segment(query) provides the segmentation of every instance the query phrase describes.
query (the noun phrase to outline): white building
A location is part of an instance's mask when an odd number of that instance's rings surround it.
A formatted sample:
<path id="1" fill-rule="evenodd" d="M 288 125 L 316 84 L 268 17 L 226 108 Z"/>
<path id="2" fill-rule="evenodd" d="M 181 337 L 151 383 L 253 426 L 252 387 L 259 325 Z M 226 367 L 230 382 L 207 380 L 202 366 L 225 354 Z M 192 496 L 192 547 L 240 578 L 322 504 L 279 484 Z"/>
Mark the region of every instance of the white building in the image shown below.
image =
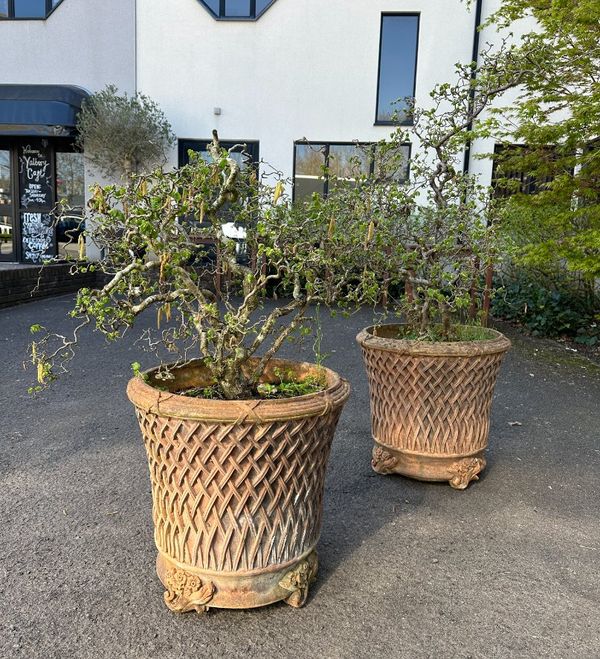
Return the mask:
<path id="1" fill-rule="evenodd" d="M 82 156 L 72 151 L 74 117 L 84 94 L 73 86 L 92 92 L 114 83 L 121 91 L 146 93 L 162 107 L 179 140 L 169 159 L 172 166 L 185 162 L 188 148 L 202 150 L 216 127 L 224 143 L 245 142 L 254 155 L 294 178 L 296 195 L 326 188 L 327 182 L 319 179 L 319 159 L 351 152 L 353 141 L 376 142 L 390 133 L 390 101 L 414 94 L 417 104 L 427 104 L 430 89 L 438 82 L 452 79 L 455 62 L 471 62 L 476 44 L 476 25 L 497 7 L 499 0 L 476 0 L 470 6 L 462 0 L 168 0 L 103 0 L 0 0 L 0 31 L 5 48 L 0 84 L 0 260 L 27 261 L 28 243 L 44 240 L 44 214 L 58 199 L 68 195 L 72 202 L 81 203 L 91 176 L 84 173 Z M 471 159 L 470 167 L 481 174 L 484 182 L 491 180 L 491 163 Z M 48 247 L 48 254 L 60 249 L 61 232 Z M 35 163 L 29 180 L 23 173 L 23 162 Z M 481 43 L 498 37 L 485 31 L 480 37 Z M 489 149 L 490 145 L 475 144 L 471 153 Z"/>

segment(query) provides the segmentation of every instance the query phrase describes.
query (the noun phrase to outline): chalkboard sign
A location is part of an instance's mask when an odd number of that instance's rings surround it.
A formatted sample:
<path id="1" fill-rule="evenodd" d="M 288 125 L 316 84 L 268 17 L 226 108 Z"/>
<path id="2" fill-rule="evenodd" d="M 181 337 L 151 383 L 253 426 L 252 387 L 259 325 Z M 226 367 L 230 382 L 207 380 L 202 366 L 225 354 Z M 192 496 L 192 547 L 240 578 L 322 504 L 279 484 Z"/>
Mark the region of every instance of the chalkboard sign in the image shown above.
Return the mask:
<path id="1" fill-rule="evenodd" d="M 53 206 L 53 187 L 52 152 L 50 148 L 41 143 L 22 145 L 19 149 L 19 182 L 20 204 L 22 209 L 37 208 L 42 208 L 50 210 Z"/>
<path id="2" fill-rule="evenodd" d="M 37 264 L 42 264 L 45 260 L 53 258 L 56 250 L 55 241 L 55 232 L 53 222 L 53 217 L 50 213 L 38 212 L 20 212 L 21 228 L 22 260 L 26 262 Z"/>

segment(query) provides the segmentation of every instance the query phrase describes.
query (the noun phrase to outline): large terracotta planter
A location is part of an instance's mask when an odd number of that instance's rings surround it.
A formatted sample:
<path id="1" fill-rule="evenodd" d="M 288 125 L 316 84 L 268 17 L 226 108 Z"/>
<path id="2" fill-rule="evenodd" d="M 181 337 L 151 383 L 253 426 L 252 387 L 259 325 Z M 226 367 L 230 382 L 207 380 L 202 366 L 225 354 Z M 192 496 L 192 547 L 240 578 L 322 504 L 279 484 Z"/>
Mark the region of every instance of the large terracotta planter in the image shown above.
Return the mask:
<path id="1" fill-rule="evenodd" d="M 397 339 L 399 325 L 384 325 L 365 329 L 358 334 L 357 341 L 361 345 L 369 382 L 371 405 L 372 433 L 375 442 L 372 461 L 373 470 L 382 474 L 395 473 L 426 481 L 448 481 L 455 489 L 465 489 L 486 466 L 484 452 L 488 444 L 491 402 L 497 376 L 503 358 L 511 342 L 498 331 L 488 330 L 490 338 L 483 340 L 440 343 Z"/>
<path id="2" fill-rule="evenodd" d="M 210 608 L 252 608 L 282 600 L 297 607 L 305 603 L 309 585 L 317 573 L 316 545 L 320 534 L 325 470 L 336 425 L 350 390 L 348 383 L 328 368 L 324 370 L 328 386 L 325 391 L 291 399 L 228 401 L 196 399 L 158 390 L 151 370 L 144 381 L 140 376 L 130 380 L 127 393 L 135 407 L 147 451 L 151 478 L 158 576 L 166 588 L 165 603 L 173 611 L 204 611 Z M 208 383 L 207 375 L 200 361 L 174 371 L 175 380 L 166 381 L 172 391 Z M 274 369 L 293 370 L 297 376 L 316 374 L 316 365 L 272 359 L 265 381 L 275 381 Z"/>

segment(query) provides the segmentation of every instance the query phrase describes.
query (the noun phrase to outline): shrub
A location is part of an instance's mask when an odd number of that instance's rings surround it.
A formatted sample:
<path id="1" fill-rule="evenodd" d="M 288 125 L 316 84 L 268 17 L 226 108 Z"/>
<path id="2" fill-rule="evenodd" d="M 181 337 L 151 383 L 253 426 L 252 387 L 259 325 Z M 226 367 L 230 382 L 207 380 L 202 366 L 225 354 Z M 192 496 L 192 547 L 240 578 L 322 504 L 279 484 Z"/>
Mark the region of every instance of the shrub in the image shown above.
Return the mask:
<path id="1" fill-rule="evenodd" d="M 127 186 L 96 187 L 90 203 L 91 237 L 105 255 L 98 264 L 73 266 L 75 270 L 99 269 L 109 280 L 100 290 L 80 289 L 71 316 L 78 321 L 72 337 L 44 334 L 31 345 L 32 362 L 37 366 L 39 386 L 47 384 L 72 356 L 82 327 L 91 325 L 111 342 L 122 338 L 134 325 L 143 327 L 142 341 L 161 360 L 168 358 L 160 370 L 160 378 L 171 379 L 171 362 L 181 365 L 200 358 L 224 399 L 252 398 L 269 361 L 289 337 L 307 332 L 317 305 L 355 302 L 369 297 L 368 255 L 363 246 L 365 226 L 349 217 L 341 217 L 335 225 L 328 221 L 327 202 L 316 198 L 303 205 L 292 206 L 285 192 L 285 182 L 273 176 L 265 183 L 253 167 L 242 167 L 220 144 L 215 130 L 208 161 L 191 153 L 191 163 L 168 173 L 159 169 L 149 174 L 133 175 Z M 238 253 L 239 242 L 228 236 L 223 225 L 230 219 L 242 231 L 251 258 L 241 264 Z M 265 309 L 264 296 L 274 284 L 291 293 L 289 298 L 279 297 Z M 219 298 L 212 283 L 219 278 L 226 282 Z M 155 322 L 143 311 L 155 310 Z"/>
<path id="2" fill-rule="evenodd" d="M 525 328 L 535 336 L 553 337 L 567 336 L 582 344 L 595 345 L 600 341 L 600 315 L 597 311 L 599 307 L 597 298 L 590 300 L 576 281 L 567 279 L 564 274 L 558 274 L 553 277 L 524 268 L 511 268 L 508 273 L 496 278 L 496 292 L 492 304 L 492 313 L 496 317 L 517 323 Z"/>

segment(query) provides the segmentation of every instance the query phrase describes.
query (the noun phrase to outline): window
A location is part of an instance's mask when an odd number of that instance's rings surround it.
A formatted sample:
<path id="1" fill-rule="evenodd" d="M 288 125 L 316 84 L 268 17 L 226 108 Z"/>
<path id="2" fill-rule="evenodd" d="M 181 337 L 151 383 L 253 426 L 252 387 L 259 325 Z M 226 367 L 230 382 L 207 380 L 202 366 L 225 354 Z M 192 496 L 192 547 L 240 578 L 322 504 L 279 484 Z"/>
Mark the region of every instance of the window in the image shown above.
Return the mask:
<path id="1" fill-rule="evenodd" d="M 56 229 L 59 256 L 64 257 L 77 258 L 85 246 L 80 244 L 80 238 L 84 229 L 83 215 L 85 204 L 85 191 L 84 158 L 82 153 L 70 151 L 56 151 L 56 183 L 57 201 L 66 203 L 69 209 L 69 213 L 58 221 Z"/>
<path id="2" fill-rule="evenodd" d="M 12 191 L 11 168 L 11 153 L 9 149 L 2 149 L 0 152 L 0 260 L 3 256 L 6 258 L 12 257 L 14 250 L 14 241 L 12 211 Z"/>
<path id="3" fill-rule="evenodd" d="M 233 149 L 230 153 L 232 158 L 239 164 L 242 170 L 248 172 L 248 167 L 253 167 L 258 173 L 259 159 L 259 142 L 242 140 L 234 141 L 226 141 L 220 140 L 221 147 L 228 150 Z M 223 234 L 236 241 L 236 259 L 239 263 L 246 264 L 249 258 L 248 247 L 245 239 L 246 233 L 244 228 L 236 225 L 236 221 L 226 203 L 220 210 L 218 215 L 223 224 Z M 194 140 L 184 139 L 178 141 L 178 157 L 179 167 L 189 163 L 189 151 L 198 152 L 204 159 L 209 160 L 208 147 L 210 140 Z M 201 256 L 195 257 L 197 262 L 214 261 L 217 257 L 216 252 L 205 245 L 205 241 L 201 241 L 204 245 Z M 195 224 L 196 220 L 192 217 L 188 217 L 185 221 Z"/>
<path id="4" fill-rule="evenodd" d="M 325 194 L 327 181 L 324 175 L 324 171 L 326 160 L 327 145 L 319 144 L 304 144 L 300 143 L 295 145 L 294 163 L 294 198 L 299 199 L 310 198 L 313 193 Z"/>
<path id="5" fill-rule="evenodd" d="M 376 161 L 375 154 L 376 145 L 369 143 L 312 143 L 304 141 L 299 141 L 294 144 L 294 200 L 310 198 L 314 192 L 326 196 L 336 179 L 343 179 L 351 182 L 355 180 L 357 176 L 373 173 Z M 401 181 L 406 181 L 408 177 L 410 150 L 410 145 L 403 145 L 399 169 L 394 177 Z M 330 182 L 330 174 L 334 176 Z"/>
<path id="6" fill-rule="evenodd" d="M 0 0 L 0 19 L 44 19 L 48 17 L 55 7 L 60 4 L 63 0 Z"/>
<path id="7" fill-rule="evenodd" d="M 6 149 L 2 149 L 0 152 L 0 206 L 7 206 L 11 204 L 12 197 L 11 182 L 11 174 L 10 151 Z"/>
<path id="8" fill-rule="evenodd" d="M 209 10 L 212 16 L 217 19 L 230 20 L 257 20 L 276 0 L 199 0 L 204 7 Z"/>
<path id="9" fill-rule="evenodd" d="M 528 166 L 527 147 L 523 145 L 497 145 L 494 150 L 494 158 L 492 176 L 492 183 L 495 198 L 507 198 L 517 193 L 532 195 L 547 189 L 547 185 L 555 178 L 551 175 L 543 176 L 527 173 Z M 548 146 L 548 162 L 552 161 L 556 156 L 555 150 Z M 531 163 L 532 167 L 539 171 L 540 166 L 536 155 L 534 158 L 535 162 Z"/>
<path id="10" fill-rule="evenodd" d="M 376 119 L 376 124 L 382 124 L 387 125 L 396 123 L 407 124 L 411 121 L 407 99 L 413 99 L 415 94 L 416 68 L 419 25 L 419 16 L 403 14 L 383 14 L 381 24 Z"/>
<path id="11" fill-rule="evenodd" d="M 236 141 L 226 141 L 220 140 L 221 147 L 225 149 L 230 149 L 235 148 L 231 155 L 240 165 L 244 166 L 249 163 L 257 165 L 259 158 L 259 142 L 242 140 Z M 187 164 L 189 161 L 189 150 L 200 153 L 204 157 L 208 157 L 208 146 L 210 139 L 202 140 L 180 139 L 178 142 L 178 161 L 180 166 Z"/>

